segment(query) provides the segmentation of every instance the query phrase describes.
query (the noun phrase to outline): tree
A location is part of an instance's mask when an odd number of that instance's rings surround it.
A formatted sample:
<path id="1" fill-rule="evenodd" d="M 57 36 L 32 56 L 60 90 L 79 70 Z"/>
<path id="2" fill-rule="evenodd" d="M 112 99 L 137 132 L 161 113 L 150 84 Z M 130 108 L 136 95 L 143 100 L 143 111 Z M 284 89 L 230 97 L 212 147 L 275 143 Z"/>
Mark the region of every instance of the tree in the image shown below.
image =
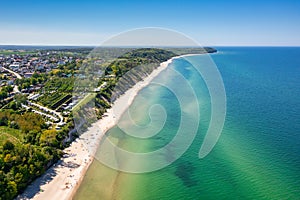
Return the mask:
<path id="1" fill-rule="evenodd" d="M 32 77 L 30 80 L 30 82 L 32 85 L 36 85 L 38 81 L 37 79 Z"/>
<path id="2" fill-rule="evenodd" d="M 41 133 L 40 142 L 41 146 L 49 146 L 56 147 L 58 146 L 58 142 L 56 138 L 57 134 L 57 131 L 54 129 L 50 130 L 47 130 L 43 131 L 42 135 Z"/>
<path id="3" fill-rule="evenodd" d="M 3 145 L 3 150 L 9 150 L 10 151 L 14 149 L 14 144 L 10 141 L 8 140 L 7 139 Z"/>
<path id="4" fill-rule="evenodd" d="M 27 143 L 38 145 L 39 144 L 40 132 L 33 130 L 29 131 L 28 133 L 24 134 L 24 142 Z"/>
<path id="5" fill-rule="evenodd" d="M 9 127 L 10 127 L 14 129 L 19 129 L 19 128 L 18 124 L 14 121 L 11 121 L 9 125 Z"/>
<path id="6" fill-rule="evenodd" d="M 40 115 L 33 113 L 26 113 L 22 115 L 19 115 L 16 117 L 16 121 L 18 124 L 20 128 L 23 132 L 28 133 L 28 132 L 33 130 L 38 131 L 40 131 L 44 123 L 45 123 L 43 119 Z"/>
<path id="7" fill-rule="evenodd" d="M 14 99 L 16 103 L 18 106 L 22 104 L 25 104 L 26 106 L 27 102 L 27 97 L 26 96 L 21 94 L 16 94 L 18 95 L 15 95 Z"/>
<path id="8" fill-rule="evenodd" d="M 3 86 L 2 91 L 4 91 L 8 93 L 12 92 L 13 91 L 13 87 L 9 85 L 4 87 Z"/>
<path id="9" fill-rule="evenodd" d="M 0 100 L 3 100 L 8 97 L 8 93 L 5 91 L 0 91 Z"/>
<path id="10" fill-rule="evenodd" d="M 2 112 L 1 110 L 0 115 L 0 126 L 7 126 L 8 124 L 8 117 L 6 112 Z"/>
<path id="11" fill-rule="evenodd" d="M 17 184 L 13 181 L 9 181 L 7 185 L 7 199 L 10 199 L 14 197 L 17 193 Z"/>

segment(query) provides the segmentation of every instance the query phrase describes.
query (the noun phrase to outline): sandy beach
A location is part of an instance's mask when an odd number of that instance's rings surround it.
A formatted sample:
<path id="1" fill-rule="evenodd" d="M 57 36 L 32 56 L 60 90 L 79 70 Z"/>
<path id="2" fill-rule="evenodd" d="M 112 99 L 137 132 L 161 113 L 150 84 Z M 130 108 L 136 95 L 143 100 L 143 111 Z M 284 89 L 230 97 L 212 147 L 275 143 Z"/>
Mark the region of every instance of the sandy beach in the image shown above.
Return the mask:
<path id="1" fill-rule="evenodd" d="M 161 65 L 148 76 L 131 88 L 124 94 L 117 99 L 109 110 L 105 113 L 103 118 L 95 123 L 84 133 L 67 148 L 64 151 L 64 156 L 57 163 L 47 170 L 45 174 L 40 177 L 31 184 L 27 188 L 23 194 L 19 195 L 16 199 L 35 199 L 33 200 L 52 199 L 66 200 L 72 198 L 80 184 L 89 166 L 93 160 L 93 157 L 102 138 L 106 131 L 113 127 L 117 123 L 121 116 L 131 104 L 140 90 L 146 86 L 160 73 L 167 68 L 167 67 L 176 57 L 174 57 L 169 60 L 160 64 Z"/>

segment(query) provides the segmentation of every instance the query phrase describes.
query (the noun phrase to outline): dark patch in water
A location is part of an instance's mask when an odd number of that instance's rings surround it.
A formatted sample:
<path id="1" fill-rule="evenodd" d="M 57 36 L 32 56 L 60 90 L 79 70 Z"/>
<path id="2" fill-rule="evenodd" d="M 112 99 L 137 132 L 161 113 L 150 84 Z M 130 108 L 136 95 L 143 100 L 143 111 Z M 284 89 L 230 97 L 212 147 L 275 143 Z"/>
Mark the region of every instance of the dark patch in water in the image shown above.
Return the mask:
<path id="1" fill-rule="evenodd" d="M 175 173 L 175 175 L 181 179 L 183 183 L 186 187 L 191 187 L 197 185 L 197 181 L 193 178 L 193 173 L 194 175 L 195 168 L 192 164 L 191 162 L 183 162 L 178 164 Z"/>

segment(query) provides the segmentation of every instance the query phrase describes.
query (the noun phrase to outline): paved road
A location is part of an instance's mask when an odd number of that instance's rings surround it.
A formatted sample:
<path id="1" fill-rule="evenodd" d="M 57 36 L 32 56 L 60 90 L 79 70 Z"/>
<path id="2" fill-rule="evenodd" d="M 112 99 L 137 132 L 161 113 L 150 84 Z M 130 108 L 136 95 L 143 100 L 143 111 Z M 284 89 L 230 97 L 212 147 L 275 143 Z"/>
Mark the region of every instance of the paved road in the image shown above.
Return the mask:
<path id="1" fill-rule="evenodd" d="M 19 74 L 15 72 L 4 67 L 2 67 L 3 69 L 15 75 L 18 79 L 22 79 L 22 76 Z"/>
<path id="2" fill-rule="evenodd" d="M 15 75 L 18 79 L 22 79 L 22 76 L 19 74 L 15 72 L 4 67 L 2 67 L 3 69 Z M 19 93 L 20 93 L 20 90 L 19 90 L 17 85 L 15 85 L 13 89 L 14 92 Z"/>
<path id="3" fill-rule="evenodd" d="M 28 101 L 28 104 L 31 105 L 38 107 L 42 110 L 44 110 L 59 117 L 60 123 L 64 122 L 63 121 L 63 116 L 59 113 L 53 110 L 40 105 L 32 102 Z"/>
<path id="4" fill-rule="evenodd" d="M 62 123 L 63 121 L 63 116 L 59 113 L 55 111 L 40 105 L 32 102 L 28 101 L 28 103 L 38 107 L 42 110 L 44 110 L 59 117 L 60 122 Z M 5 70 L 15 75 L 18 79 L 22 79 L 23 77 L 19 74 L 15 72 L 4 67 L 1 67 Z M 18 90 L 18 86 L 15 86 L 14 89 L 15 92 L 20 93 L 19 88 Z M 47 115 L 46 113 L 45 115 Z"/>

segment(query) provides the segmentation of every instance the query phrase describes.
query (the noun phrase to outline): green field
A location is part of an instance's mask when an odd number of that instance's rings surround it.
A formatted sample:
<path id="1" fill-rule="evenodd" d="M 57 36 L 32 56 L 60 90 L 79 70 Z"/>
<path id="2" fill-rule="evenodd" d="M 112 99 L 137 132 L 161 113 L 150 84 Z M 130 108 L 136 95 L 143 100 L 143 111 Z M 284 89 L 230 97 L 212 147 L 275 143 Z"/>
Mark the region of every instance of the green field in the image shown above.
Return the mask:
<path id="1" fill-rule="evenodd" d="M 22 137 L 21 130 L 19 130 L 11 128 L 4 126 L 0 126 L 0 146 L 2 146 L 6 140 L 9 140 L 14 143 L 21 143 L 22 139 Z"/>
<path id="2" fill-rule="evenodd" d="M 96 93 L 89 93 L 80 101 L 79 102 L 72 110 L 73 112 L 77 111 L 82 107 L 80 106 L 84 106 L 85 105 L 96 97 Z"/>
<path id="3" fill-rule="evenodd" d="M 0 50 L 0 55 L 10 55 L 15 54 L 20 55 L 35 54 L 38 52 L 34 51 L 19 51 L 5 50 Z"/>

